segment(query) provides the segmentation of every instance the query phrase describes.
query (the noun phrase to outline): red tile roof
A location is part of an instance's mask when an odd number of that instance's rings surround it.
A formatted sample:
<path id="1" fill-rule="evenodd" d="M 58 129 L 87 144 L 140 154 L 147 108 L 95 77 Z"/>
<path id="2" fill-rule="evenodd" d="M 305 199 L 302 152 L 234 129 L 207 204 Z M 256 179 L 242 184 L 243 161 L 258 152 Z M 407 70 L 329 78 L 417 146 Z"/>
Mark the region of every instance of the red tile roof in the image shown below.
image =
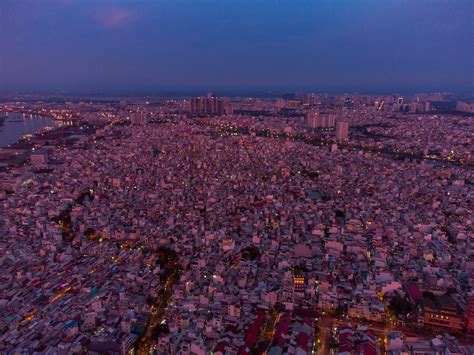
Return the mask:
<path id="1" fill-rule="evenodd" d="M 252 324 L 248 330 L 245 336 L 245 345 L 240 348 L 238 354 L 248 354 L 255 344 L 256 340 L 260 333 L 261 328 L 265 320 L 265 310 L 257 310 L 257 317 Z"/>
<path id="2" fill-rule="evenodd" d="M 225 341 L 221 341 L 216 345 L 214 349 L 214 353 L 219 352 L 225 353 L 225 349 L 229 344 L 229 343 Z"/>
<path id="3" fill-rule="evenodd" d="M 309 338 L 308 334 L 304 333 L 305 332 L 300 332 L 297 336 L 296 340 L 297 346 L 307 352 L 308 352 L 308 344 Z"/>
<path id="4" fill-rule="evenodd" d="M 411 299 L 415 302 L 418 302 L 422 300 L 422 294 L 417 284 L 413 283 L 409 283 L 411 284 L 407 284 L 407 290 Z"/>

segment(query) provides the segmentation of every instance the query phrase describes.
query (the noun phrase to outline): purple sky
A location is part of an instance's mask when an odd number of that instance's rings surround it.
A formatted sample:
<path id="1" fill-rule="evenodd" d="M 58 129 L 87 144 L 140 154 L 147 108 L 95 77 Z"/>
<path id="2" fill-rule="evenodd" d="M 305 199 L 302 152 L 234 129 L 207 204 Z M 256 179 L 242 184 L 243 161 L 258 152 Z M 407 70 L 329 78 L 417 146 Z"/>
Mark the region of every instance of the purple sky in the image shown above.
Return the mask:
<path id="1" fill-rule="evenodd" d="M 473 0 L 465 0 L 184 0 L 0 0 L 0 90 L 70 90 L 74 91 L 167 90 L 183 91 L 216 89 L 256 90 L 391 91 L 445 90 L 473 92 Z"/>

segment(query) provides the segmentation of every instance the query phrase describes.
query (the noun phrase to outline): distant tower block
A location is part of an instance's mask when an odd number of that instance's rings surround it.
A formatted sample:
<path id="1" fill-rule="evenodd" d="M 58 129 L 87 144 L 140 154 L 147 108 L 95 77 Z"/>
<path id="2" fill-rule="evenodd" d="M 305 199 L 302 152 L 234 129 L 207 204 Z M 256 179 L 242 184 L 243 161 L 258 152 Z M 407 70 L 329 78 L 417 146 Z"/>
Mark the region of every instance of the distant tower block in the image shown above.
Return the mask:
<path id="1" fill-rule="evenodd" d="M 307 123 L 310 128 L 330 128 L 334 127 L 336 119 L 336 115 L 331 113 L 326 113 L 312 112 L 308 114 Z"/>
<path id="2" fill-rule="evenodd" d="M 353 102 L 351 98 L 350 97 L 346 97 L 344 100 L 343 105 L 344 108 L 348 109 L 352 108 Z"/>
<path id="3" fill-rule="evenodd" d="M 131 116 L 131 123 L 135 125 L 145 125 L 147 122 L 147 117 L 146 113 L 140 112 L 136 112 L 138 113 L 133 113 Z"/>
<path id="4" fill-rule="evenodd" d="M 349 126 L 348 122 L 338 122 L 336 125 L 336 140 L 340 141 L 344 141 L 348 140 L 348 134 Z"/>
<path id="5" fill-rule="evenodd" d="M 213 93 L 209 93 L 207 97 L 190 98 L 190 105 L 189 109 L 191 114 L 206 115 L 214 115 L 233 114 L 233 110 L 232 105 L 225 100 L 216 98 Z"/>

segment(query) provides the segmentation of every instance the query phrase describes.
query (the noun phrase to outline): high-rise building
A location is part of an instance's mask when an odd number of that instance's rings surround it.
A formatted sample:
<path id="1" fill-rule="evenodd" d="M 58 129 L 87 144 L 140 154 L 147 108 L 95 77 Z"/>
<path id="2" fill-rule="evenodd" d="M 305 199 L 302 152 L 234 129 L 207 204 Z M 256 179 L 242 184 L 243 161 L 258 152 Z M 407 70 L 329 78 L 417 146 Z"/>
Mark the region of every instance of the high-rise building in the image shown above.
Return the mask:
<path id="1" fill-rule="evenodd" d="M 336 140 L 340 141 L 347 140 L 348 140 L 348 134 L 349 126 L 348 122 L 338 122 L 336 125 Z"/>
<path id="2" fill-rule="evenodd" d="M 415 95 L 416 101 L 420 102 L 424 102 L 428 100 L 429 100 L 429 96 L 428 94 L 420 93 Z"/>
<path id="3" fill-rule="evenodd" d="M 404 101 L 403 97 L 399 97 L 397 100 L 397 105 L 398 111 L 403 112 L 404 110 Z"/>
<path id="4" fill-rule="evenodd" d="M 419 102 L 414 101 L 410 103 L 410 112 L 415 113 L 416 113 L 420 110 L 418 110 L 418 106 Z"/>
<path id="5" fill-rule="evenodd" d="M 456 109 L 456 101 L 429 101 L 425 104 L 427 105 L 426 111 L 429 112 L 441 112 L 439 113 L 455 111 Z"/>
<path id="6" fill-rule="evenodd" d="M 297 99 L 299 100 L 302 105 L 303 103 L 303 105 L 308 103 L 309 101 L 309 95 L 306 93 L 298 93 L 297 95 Z"/>
<path id="7" fill-rule="evenodd" d="M 374 103 L 374 107 L 375 111 L 379 111 L 380 109 L 379 110 L 380 106 L 380 102 L 379 101 L 375 101 Z"/>
<path id="8" fill-rule="evenodd" d="M 295 96 L 297 96 L 297 100 L 299 100 L 302 105 L 312 105 L 316 103 L 316 95 L 312 93 L 299 93 Z"/>
<path id="9" fill-rule="evenodd" d="M 388 105 L 394 104 L 396 101 L 396 96 L 392 95 L 388 95 L 390 96 L 386 96 L 384 100 Z"/>
<path id="10" fill-rule="evenodd" d="M 346 97 L 344 100 L 343 105 L 343 107 L 348 109 L 352 107 L 353 102 L 351 98 L 350 97 Z"/>
<path id="11" fill-rule="evenodd" d="M 442 94 L 438 93 L 434 93 L 429 96 L 429 101 L 443 101 L 443 99 L 444 99 Z"/>
<path id="12" fill-rule="evenodd" d="M 132 124 L 137 125 L 145 125 L 147 122 L 147 114 L 144 112 L 135 112 L 130 115 L 130 119 Z"/>
<path id="13" fill-rule="evenodd" d="M 285 104 L 285 100 L 280 98 L 276 100 L 275 106 L 277 109 L 281 109 L 285 107 L 286 103 Z"/>
<path id="14" fill-rule="evenodd" d="M 307 124 L 308 123 L 309 128 L 330 128 L 335 126 L 336 116 L 337 115 L 330 113 L 326 113 L 312 112 L 308 114 Z"/>
<path id="15" fill-rule="evenodd" d="M 474 113 L 474 103 L 465 102 L 459 101 L 457 101 L 456 106 L 456 110 L 458 111 L 470 113 Z"/>
<path id="16" fill-rule="evenodd" d="M 218 115 L 228 114 L 232 114 L 233 112 L 232 106 L 227 102 L 214 96 L 210 92 L 207 97 L 190 98 L 190 112 L 193 114 Z"/>

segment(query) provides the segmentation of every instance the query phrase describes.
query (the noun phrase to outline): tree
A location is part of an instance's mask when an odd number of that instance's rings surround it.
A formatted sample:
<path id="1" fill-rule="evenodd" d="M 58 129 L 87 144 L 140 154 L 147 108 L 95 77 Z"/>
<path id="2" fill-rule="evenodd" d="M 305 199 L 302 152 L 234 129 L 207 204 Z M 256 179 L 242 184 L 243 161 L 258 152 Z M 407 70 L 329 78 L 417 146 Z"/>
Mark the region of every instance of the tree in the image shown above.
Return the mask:
<path id="1" fill-rule="evenodd" d="M 394 314 L 398 316 L 402 315 L 405 316 L 412 311 L 412 307 L 410 303 L 406 298 L 401 296 L 397 293 L 391 300 L 389 304 L 389 308 Z"/>
<path id="2" fill-rule="evenodd" d="M 253 246 L 248 246 L 242 250 L 242 257 L 249 260 L 254 260 L 260 258 L 261 255 L 259 250 L 257 247 Z"/>

